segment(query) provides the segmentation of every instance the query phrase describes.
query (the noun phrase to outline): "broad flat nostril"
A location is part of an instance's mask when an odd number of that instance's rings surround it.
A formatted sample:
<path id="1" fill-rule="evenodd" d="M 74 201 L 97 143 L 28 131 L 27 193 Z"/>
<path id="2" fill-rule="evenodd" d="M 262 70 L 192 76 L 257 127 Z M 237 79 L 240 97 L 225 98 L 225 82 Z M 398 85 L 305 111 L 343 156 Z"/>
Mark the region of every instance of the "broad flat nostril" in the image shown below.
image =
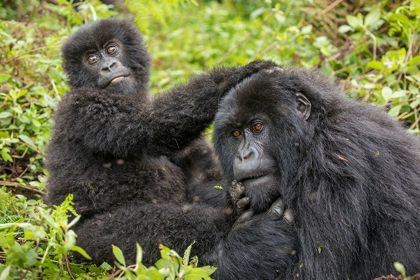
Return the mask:
<path id="1" fill-rule="evenodd" d="M 248 159 L 252 156 L 252 152 L 249 153 L 243 157 L 244 160 Z"/>

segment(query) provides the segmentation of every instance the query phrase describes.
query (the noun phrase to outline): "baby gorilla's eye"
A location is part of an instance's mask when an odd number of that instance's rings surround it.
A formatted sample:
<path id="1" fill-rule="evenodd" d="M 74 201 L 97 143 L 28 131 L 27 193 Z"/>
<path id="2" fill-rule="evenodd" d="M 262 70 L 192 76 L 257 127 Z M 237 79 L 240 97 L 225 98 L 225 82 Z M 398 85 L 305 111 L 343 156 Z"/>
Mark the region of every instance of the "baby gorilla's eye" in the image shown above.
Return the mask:
<path id="1" fill-rule="evenodd" d="M 263 124 L 261 123 L 257 123 L 255 124 L 254 124 L 252 128 L 254 132 L 258 132 L 262 130 L 263 128 Z"/>
<path id="2" fill-rule="evenodd" d="M 90 54 L 92 55 L 89 55 L 87 59 L 90 64 L 91 62 L 91 64 L 96 62 L 98 60 L 98 56 L 94 54 Z"/>
<path id="3" fill-rule="evenodd" d="M 115 46 L 110 46 L 107 48 L 107 52 L 108 54 L 112 54 L 115 53 L 117 51 L 117 47 Z"/>
<path id="4" fill-rule="evenodd" d="M 239 137 L 241 135 L 241 131 L 237 130 L 233 130 L 235 131 L 232 131 L 232 136 L 235 137 Z"/>

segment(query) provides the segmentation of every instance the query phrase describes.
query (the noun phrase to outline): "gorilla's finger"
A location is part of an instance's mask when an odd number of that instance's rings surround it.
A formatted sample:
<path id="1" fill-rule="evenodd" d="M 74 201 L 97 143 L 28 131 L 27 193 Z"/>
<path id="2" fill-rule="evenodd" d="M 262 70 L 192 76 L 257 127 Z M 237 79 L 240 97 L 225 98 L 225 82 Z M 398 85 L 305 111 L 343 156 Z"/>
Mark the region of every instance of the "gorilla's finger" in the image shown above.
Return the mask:
<path id="1" fill-rule="evenodd" d="M 282 216 L 284 212 L 285 207 L 285 203 L 284 203 L 282 198 L 279 198 L 273 203 L 269 210 L 270 215 L 271 214 L 274 214 L 280 216 Z"/>
<path id="2" fill-rule="evenodd" d="M 284 211 L 284 215 L 283 219 L 290 225 L 293 225 L 294 223 L 294 217 L 293 212 L 289 209 L 288 209 Z"/>
<path id="3" fill-rule="evenodd" d="M 252 209 L 250 209 L 246 211 L 239 217 L 237 221 L 239 222 L 243 222 L 249 220 L 254 214 L 254 210 Z"/>
<path id="4" fill-rule="evenodd" d="M 235 179 L 232 183 L 232 187 L 229 189 L 229 193 L 230 193 L 232 199 L 236 201 L 240 199 L 243 195 L 245 191 L 245 187 L 244 186 L 241 182 L 237 182 Z"/>
<path id="5" fill-rule="evenodd" d="M 251 200 L 247 197 L 245 197 L 241 199 L 237 202 L 237 207 L 241 209 L 244 209 L 248 204 L 249 206 L 250 201 Z"/>

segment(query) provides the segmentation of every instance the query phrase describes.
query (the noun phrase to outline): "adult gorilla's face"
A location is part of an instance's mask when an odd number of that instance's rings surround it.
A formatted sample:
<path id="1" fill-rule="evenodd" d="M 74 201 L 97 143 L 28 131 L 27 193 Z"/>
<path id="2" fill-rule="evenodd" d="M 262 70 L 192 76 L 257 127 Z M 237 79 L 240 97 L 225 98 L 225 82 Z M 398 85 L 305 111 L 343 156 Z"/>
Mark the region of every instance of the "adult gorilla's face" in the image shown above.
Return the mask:
<path id="1" fill-rule="evenodd" d="M 285 91 L 277 79 L 281 72 L 277 70 L 275 73 L 257 74 L 244 82 L 228 94 L 221 104 L 215 120 L 215 147 L 221 161 L 227 180 L 241 182 L 245 187 L 245 196 L 250 198 L 251 207 L 257 212 L 261 212 L 267 209 L 275 199 L 281 195 L 281 183 L 293 171 L 298 158 L 302 153 L 297 152 L 299 139 L 298 127 L 307 120 L 310 115 L 311 103 L 303 94 Z"/>
<path id="2" fill-rule="evenodd" d="M 149 55 L 143 44 L 141 35 L 134 26 L 125 21 L 117 19 L 110 19 L 95 22 L 91 24 L 81 27 L 67 40 L 62 49 L 64 61 L 64 68 L 70 79 L 69 83 L 73 87 L 92 87 L 98 89 L 106 89 L 113 93 L 142 94 L 148 96 L 148 85 L 150 61 Z"/>

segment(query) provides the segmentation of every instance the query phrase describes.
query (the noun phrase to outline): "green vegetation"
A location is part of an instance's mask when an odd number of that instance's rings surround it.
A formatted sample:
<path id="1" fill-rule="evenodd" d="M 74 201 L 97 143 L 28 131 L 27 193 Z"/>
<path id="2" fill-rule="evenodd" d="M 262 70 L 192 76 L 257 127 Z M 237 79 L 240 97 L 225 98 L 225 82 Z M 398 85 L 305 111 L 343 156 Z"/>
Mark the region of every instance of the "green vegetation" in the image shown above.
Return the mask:
<path id="1" fill-rule="evenodd" d="M 402 121 L 411 132 L 420 135 L 420 95 L 419 91 L 420 73 L 419 35 L 420 31 L 420 0 L 404 1 L 363 1 L 363 6 L 359 1 L 329 0 L 260 1 L 254 0 L 197 1 L 191 0 L 128 0 L 118 2 L 114 8 L 96 0 L 74 3 L 67 0 L 46 1 L 36 0 L 5 0 L 0 3 L 0 132 L 0 188 L 0 233 L 0 279 L 36 279 L 40 278 L 91 279 L 122 276 L 131 279 L 206 279 L 212 268 L 197 268 L 198 259 L 189 262 L 189 249 L 184 258 L 165 247 L 161 247 L 162 257 L 155 267 L 147 268 L 142 265 L 140 247 L 137 264 L 126 264 L 120 249 L 114 248 L 118 263 L 99 266 L 74 264 L 70 262 L 72 252 L 84 253 L 83 249 L 75 246 L 76 237 L 71 228 L 78 219 L 72 207 L 71 197 L 53 209 L 49 209 L 41 199 L 49 173 L 43 167 L 44 153 L 53 123 L 52 118 L 57 103 L 69 88 L 61 66 L 60 47 L 69 34 L 79 25 L 98 19 L 113 16 L 132 18 L 143 31 L 153 58 L 151 81 L 152 92 L 157 93 L 170 88 L 194 75 L 217 66 L 238 66 L 255 59 L 271 59 L 286 66 L 318 68 L 325 74 L 340 80 L 346 92 L 353 97 L 383 107 L 394 117 Z"/>

